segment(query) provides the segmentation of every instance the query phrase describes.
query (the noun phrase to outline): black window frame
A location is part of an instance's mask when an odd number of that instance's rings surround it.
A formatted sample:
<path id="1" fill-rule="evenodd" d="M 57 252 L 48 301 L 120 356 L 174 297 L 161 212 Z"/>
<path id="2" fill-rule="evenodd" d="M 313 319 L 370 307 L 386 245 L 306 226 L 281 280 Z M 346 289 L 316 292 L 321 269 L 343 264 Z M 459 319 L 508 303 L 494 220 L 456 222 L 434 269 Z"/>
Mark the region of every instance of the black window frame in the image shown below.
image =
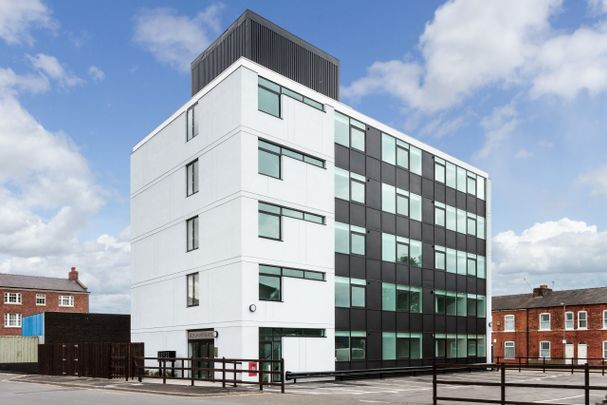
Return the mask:
<path id="1" fill-rule="evenodd" d="M 197 158 L 186 165 L 186 198 L 191 196 L 199 192 L 199 178 L 198 174 L 199 170 L 199 159 Z M 190 180 L 190 168 L 194 168 L 192 171 L 192 177 Z M 190 192 L 190 184 L 192 187 L 193 192 Z"/>
<path id="2" fill-rule="evenodd" d="M 199 289 L 200 283 L 199 272 L 194 272 L 196 273 L 191 273 L 186 275 L 186 305 L 188 308 L 191 307 L 199 306 L 200 302 Z M 192 297 L 190 297 L 190 284 L 192 281 Z M 196 290 L 196 285 L 198 285 L 198 290 Z M 195 279 L 196 283 L 193 283 Z"/>
<path id="3" fill-rule="evenodd" d="M 197 215 L 186 220 L 186 252 L 190 252 L 199 249 L 199 216 Z M 191 242 L 192 240 L 192 246 L 190 249 L 190 237 L 192 237 Z M 190 224 L 192 224 L 191 229 L 191 236 L 190 233 Z"/>
<path id="4" fill-rule="evenodd" d="M 196 102 L 186 109 L 186 142 L 188 142 L 195 138 L 199 133 L 194 131 L 197 129 L 196 123 L 195 119 L 196 121 L 195 107 L 197 106 L 198 102 Z M 191 113 L 192 121 L 192 125 L 190 129 L 189 127 L 189 119 Z M 189 131 L 189 130 L 191 130 L 191 135 Z"/>
<path id="5" fill-rule="evenodd" d="M 294 149 L 286 147 L 276 143 L 268 141 L 262 138 L 258 138 L 258 151 L 263 151 L 278 156 L 279 160 L 279 176 L 277 177 L 259 171 L 259 159 L 258 162 L 258 174 L 264 175 L 272 178 L 281 179 L 282 181 L 282 156 L 288 157 L 292 159 L 300 161 L 319 168 L 326 169 L 326 160 L 318 158 L 309 154 L 304 153 Z M 278 149 L 278 151 L 271 149 L 263 144 L 270 145 Z"/>

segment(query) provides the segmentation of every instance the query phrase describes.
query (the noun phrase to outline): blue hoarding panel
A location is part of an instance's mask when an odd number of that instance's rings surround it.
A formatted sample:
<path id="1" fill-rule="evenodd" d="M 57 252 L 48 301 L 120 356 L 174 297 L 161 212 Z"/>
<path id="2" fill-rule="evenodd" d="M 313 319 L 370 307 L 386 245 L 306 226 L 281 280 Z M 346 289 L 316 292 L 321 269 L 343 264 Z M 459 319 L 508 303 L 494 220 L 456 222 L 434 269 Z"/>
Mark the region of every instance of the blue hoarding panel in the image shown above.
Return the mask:
<path id="1" fill-rule="evenodd" d="M 22 322 L 22 336 L 44 336 L 44 313 L 39 313 L 29 316 L 23 317 Z"/>

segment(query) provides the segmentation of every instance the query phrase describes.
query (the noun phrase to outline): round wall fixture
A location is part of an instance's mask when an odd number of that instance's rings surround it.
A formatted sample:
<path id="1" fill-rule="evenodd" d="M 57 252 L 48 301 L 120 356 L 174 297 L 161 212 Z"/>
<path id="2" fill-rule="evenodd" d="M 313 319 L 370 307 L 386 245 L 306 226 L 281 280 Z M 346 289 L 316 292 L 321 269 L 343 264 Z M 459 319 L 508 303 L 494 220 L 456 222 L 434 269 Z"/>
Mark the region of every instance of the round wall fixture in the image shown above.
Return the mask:
<path id="1" fill-rule="evenodd" d="M 249 307 L 250 312 L 255 312 L 256 310 L 256 306 L 255 304 L 251 304 Z"/>

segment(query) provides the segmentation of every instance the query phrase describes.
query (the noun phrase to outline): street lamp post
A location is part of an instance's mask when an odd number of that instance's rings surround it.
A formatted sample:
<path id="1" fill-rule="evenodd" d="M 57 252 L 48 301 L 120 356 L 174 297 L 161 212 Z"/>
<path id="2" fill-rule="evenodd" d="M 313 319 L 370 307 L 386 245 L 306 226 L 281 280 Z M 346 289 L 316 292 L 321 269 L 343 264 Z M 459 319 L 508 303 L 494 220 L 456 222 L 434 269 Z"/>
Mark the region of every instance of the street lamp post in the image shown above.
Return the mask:
<path id="1" fill-rule="evenodd" d="M 567 323 L 566 316 L 566 303 L 562 302 L 560 303 L 563 308 L 563 337 L 562 341 L 563 345 L 563 351 L 564 363 L 568 362 L 567 361 L 566 354 L 566 334 L 565 336 L 566 330 L 566 321 Z"/>

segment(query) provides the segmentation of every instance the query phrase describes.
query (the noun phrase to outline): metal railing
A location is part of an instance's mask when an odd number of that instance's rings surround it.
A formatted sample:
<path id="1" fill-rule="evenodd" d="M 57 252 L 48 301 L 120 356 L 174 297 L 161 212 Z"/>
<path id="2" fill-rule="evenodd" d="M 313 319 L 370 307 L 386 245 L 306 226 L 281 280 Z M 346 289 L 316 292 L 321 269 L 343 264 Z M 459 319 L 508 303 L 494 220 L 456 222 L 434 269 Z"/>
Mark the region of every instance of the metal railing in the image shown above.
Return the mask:
<path id="1" fill-rule="evenodd" d="M 568 365 L 564 368 L 562 364 L 543 364 L 544 370 L 568 370 L 572 367 L 576 370 L 581 370 L 584 374 L 584 384 L 550 384 L 506 382 L 506 369 L 538 369 L 537 365 L 533 364 L 489 363 L 490 364 L 465 365 L 447 364 L 433 365 L 432 370 L 433 404 L 435 405 L 442 401 L 477 403 L 528 405 L 567 405 L 554 402 L 532 402 L 508 400 L 506 394 L 506 388 L 538 388 L 576 390 L 584 390 L 585 405 L 590 405 L 590 391 L 607 391 L 607 386 L 590 385 L 590 374 L 592 370 L 599 370 L 604 373 L 605 366 L 601 365 Z M 438 388 L 440 384 L 454 386 L 467 386 L 500 387 L 500 399 L 475 398 L 438 395 Z M 480 381 L 477 377 L 473 380 L 439 379 L 437 374 L 454 371 L 485 371 L 491 369 L 500 371 L 500 381 Z"/>
<path id="2" fill-rule="evenodd" d="M 591 366 L 603 366 L 600 370 L 602 375 L 605 375 L 606 358 L 590 357 L 581 357 L 583 358 L 571 357 L 567 358 L 561 357 L 539 357 L 519 356 L 511 358 L 496 356 L 495 361 L 496 364 L 503 364 L 516 365 L 520 371 L 523 365 L 532 366 L 526 368 L 531 368 L 542 369 L 544 373 L 547 365 L 555 366 L 555 365 L 560 367 L 552 367 L 551 369 L 561 369 L 569 371 L 573 374 L 577 369 L 572 366 L 588 364 Z"/>
<path id="3" fill-rule="evenodd" d="M 138 380 L 141 382 L 143 378 L 162 378 L 164 384 L 169 380 L 189 380 L 192 387 L 196 381 L 204 381 L 220 383 L 224 389 L 227 383 L 236 388 L 240 384 L 259 385 L 259 389 L 263 390 L 264 386 L 275 386 L 280 387 L 281 392 L 285 393 L 285 382 L 284 359 L 276 360 L 217 358 L 193 357 L 135 357 L 135 366 Z M 257 380 L 247 380 L 242 377 L 242 373 L 247 373 L 251 376 L 257 376 Z M 259 367 L 244 369 L 240 366 L 245 363 L 252 363 Z M 146 361 L 157 363 L 153 365 L 146 365 Z M 267 365 L 271 366 L 269 370 L 264 370 Z M 279 370 L 273 370 L 277 366 Z"/>
<path id="4" fill-rule="evenodd" d="M 391 376 L 409 374 L 416 375 L 414 374 L 428 373 L 432 371 L 432 366 L 407 366 L 405 367 L 396 367 L 378 368 L 364 369 L 342 370 L 315 372 L 286 372 L 286 377 L 287 381 L 293 380 L 294 383 L 301 379 L 324 378 L 331 378 L 329 377 L 342 378 L 371 377 L 380 378 Z"/>

